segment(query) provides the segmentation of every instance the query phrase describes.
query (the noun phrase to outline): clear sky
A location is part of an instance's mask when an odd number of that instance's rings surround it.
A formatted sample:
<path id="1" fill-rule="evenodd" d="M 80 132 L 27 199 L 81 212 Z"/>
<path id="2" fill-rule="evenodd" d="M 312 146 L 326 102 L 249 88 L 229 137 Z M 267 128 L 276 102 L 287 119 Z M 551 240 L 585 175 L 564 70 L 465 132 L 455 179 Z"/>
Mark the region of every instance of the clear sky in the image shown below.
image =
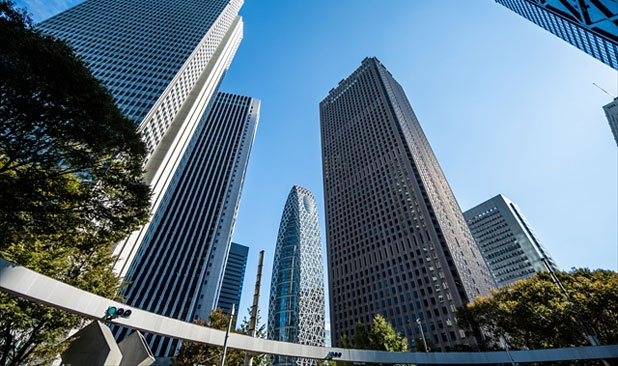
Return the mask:
<path id="1" fill-rule="evenodd" d="M 220 90 L 252 96 L 262 100 L 261 116 L 245 182 L 233 241 L 251 247 L 240 309 L 241 319 L 251 304 L 259 249 L 266 252 L 260 304 L 262 320 L 266 321 L 273 255 L 282 209 L 291 187 L 297 183 L 316 193 L 325 245 L 318 104 L 332 87 L 358 67 L 365 56 L 377 56 L 403 87 L 463 211 L 501 193 L 517 203 L 562 270 L 578 267 L 618 269 L 617 149 L 602 109 L 612 99 L 592 85 L 593 81 L 618 95 L 618 72 L 491 0 L 392 1 L 328 0 L 297 1 L 273 0 L 247 0 L 241 12 L 245 23 L 245 36 Z M 38 22 L 80 1 L 76 0 L 21 0 Z"/>

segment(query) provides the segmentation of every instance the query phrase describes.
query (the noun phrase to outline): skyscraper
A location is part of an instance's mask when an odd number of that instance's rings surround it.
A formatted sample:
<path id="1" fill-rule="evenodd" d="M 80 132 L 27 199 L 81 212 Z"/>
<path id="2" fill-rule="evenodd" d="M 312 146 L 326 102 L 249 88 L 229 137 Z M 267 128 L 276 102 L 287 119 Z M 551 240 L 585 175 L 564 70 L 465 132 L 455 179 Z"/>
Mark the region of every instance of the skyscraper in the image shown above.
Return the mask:
<path id="1" fill-rule="evenodd" d="M 126 277 L 129 284 L 123 294 L 128 305 L 166 316 L 190 322 L 198 318 L 207 319 L 212 309 L 216 308 L 223 279 L 225 262 L 228 255 L 250 151 L 254 140 L 259 116 L 260 101 L 253 98 L 219 92 L 193 138 L 181 165 L 175 175 L 173 188 L 167 191 L 161 205 L 157 211 Z M 160 358 L 173 356 L 180 341 L 148 334 L 146 338 L 155 356 Z M 129 333 L 128 329 L 113 329 L 117 339 L 123 338 Z"/>
<path id="2" fill-rule="evenodd" d="M 487 295 L 495 284 L 465 222 L 461 211 L 401 86 L 376 58 L 366 58 L 358 69 L 332 89 L 320 105 L 324 189 L 325 193 L 327 249 L 332 343 L 339 346 L 342 335 L 353 337 L 357 321 L 369 326 L 375 314 L 381 314 L 402 334 L 413 340 L 421 335 L 415 319 L 420 319 L 426 335 L 442 350 L 457 344 L 473 344 L 474 340 L 457 327 L 455 320 L 456 308 L 480 295 Z"/>
<path id="3" fill-rule="evenodd" d="M 518 206 L 507 198 L 500 194 L 466 211 L 464 215 L 481 253 L 485 259 L 498 286 L 503 286 L 530 277 L 536 273 L 548 270 L 540 258 L 545 258 L 548 264 L 554 271 L 559 269 L 534 232 Z"/>
<path id="4" fill-rule="evenodd" d="M 611 130 L 617 145 L 618 145 L 618 98 L 614 98 L 614 100 L 603 107 L 605 113 Z"/>
<path id="5" fill-rule="evenodd" d="M 295 185 L 290 192 L 285 205 L 280 225 L 274 256 L 269 303 L 268 324 L 268 339 L 318 346 L 325 346 L 325 311 L 323 265 L 317 206 L 312 192 L 302 187 Z M 302 359 L 274 355 L 272 359 L 273 366 L 292 365 L 317 365 L 316 360 Z"/>
<path id="6" fill-rule="evenodd" d="M 232 60 L 242 38 L 243 20 L 237 15 L 243 0 L 154 0 L 146 2 L 139 0 L 87 0 L 39 24 L 38 29 L 67 41 L 84 60 L 96 77 L 103 82 L 114 97 L 120 110 L 133 121 L 147 144 L 148 152 L 145 179 L 153 191 L 152 213 L 157 211 L 198 125 Z M 115 268 L 121 276 L 125 275 L 148 229 L 147 225 L 116 247 L 115 253 L 119 259 Z"/>
<path id="7" fill-rule="evenodd" d="M 217 307 L 222 309 L 225 314 L 230 314 L 234 304 L 236 310 L 235 314 L 239 314 L 239 307 L 242 291 L 249 248 L 245 246 L 232 242 L 226 264 Z"/>
<path id="8" fill-rule="evenodd" d="M 618 2 L 613 0 L 497 0 L 495 1 L 566 41 L 576 47 L 615 69 L 618 69 Z"/>

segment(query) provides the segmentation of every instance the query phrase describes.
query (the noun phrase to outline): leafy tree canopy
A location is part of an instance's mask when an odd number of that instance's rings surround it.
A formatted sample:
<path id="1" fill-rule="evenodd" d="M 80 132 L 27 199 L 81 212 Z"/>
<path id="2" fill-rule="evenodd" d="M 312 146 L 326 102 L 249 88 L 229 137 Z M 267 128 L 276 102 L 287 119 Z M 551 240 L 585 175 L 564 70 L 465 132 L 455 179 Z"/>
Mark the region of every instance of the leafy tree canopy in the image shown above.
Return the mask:
<path id="1" fill-rule="evenodd" d="M 135 124 L 122 115 L 114 103 L 113 98 L 65 43 L 34 30 L 27 15 L 14 9 L 9 1 L 1 0 L 0 5 L 0 104 L 0 200 L 3 204 L 0 213 L 0 251 L 31 237 L 60 241 L 78 236 L 84 246 L 97 244 L 103 241 L 117 242 L 141 224 L 148 215 L 149 189 L 141 180 L 145 148 L 137 133 Z M 94 235 L 78 235 L 85 231 Z"/>
<path id="2" fill-rule="evenodd" d="M 368 332 L 365 325 L 357 322 L 355 334 L 352 340 L 348 339 L 347 335 L 344 335 L 341 340 L 342 346 L 346 348 L 362 349 L 401 352 L 408 351 L 408 342 L 406 338 L 400 335 L 395 331 L 390 323 L 380 315 L 376 314 L 371 327 Z M 337 365 L 341 365 L 345 366 L 352 364 L 348 362 L 337 361 Z"/>
<path id="3" fill-rule="evenodd" d="M 344 348 L 366 349 L 374 350 L 395 351 L 407 351 L 408 343 L 407 339 L 395 332 L 391 324 L 378 314 L 374 318 L 371 328 L 367 331 L 365 325 L 361 323 L 356 323 L 356 332 L 351 342 L 347 336 L 342 337 L 342 343 Z"/>
<path id="4" fill-rule="evenodd" d="M 183 343 L 173 362 L 173 366 L 191 365 L 195 364 L 214 365 L 221 364 L 222 347 L 208 345 L 188 342 Z M 224 314 L 220 308 L 212 311 L 209 317 L 209 322 L 205 322 L 200 319 L 196 320 L 196 324 L 222 330 L 226 330 L 228 325 L 229 315 Z M 230 366 L 240 366 L 244 365 L 245 352 L 238 350 L 227 348 L 225 365 Z M 270 361 L 267 354 L 253 356 L 253 366 L 270 366 Z M 244 334 L 248 334 L 249 321 L 245 317 L 240 327 L 236 330 L 232 329 L 232 332 Z M 262 338 L 266 338 L 266 332 L 264 323 L 260 327 L 259 314 L 258 316 L 258 326 L 256 330 L 256 337 Z"/>
<path id="5" fill-rule="evenodd" d="M 261 322 L 261 314 L 258 308 L 258 313 L 256 321 L 255 337 L 265 339 L 267 338 L 266 324 Z M 271 360 L 268 354 L 260 354 L 255 356 L 254 354 L 252 366 L 271 366 Z M 249 334 L 250 319 L 244 317 L 238 332 L 244 334 Z M 251 306 L 247 310 L 249 315 L 251 313 Z"/>
<path id="6" fill-rule="evenodd" d="M 489 347 L 500 344 L 500 338 L 505 337 L 512 349 L 529 349 L 552 348 L 588 345 L 587 339 L 576 321 L 576 315 L 585 322 L 601 344 L 618 344 L 618 274 L 608 270 L 597 270 L 579 269 L 568 273 L 560 272 L 556 273 L 569 294 L 570 302 L 552 281 L 548 273 L 539 273 L 530 279 L 519 281 L 507 287 L 503 287 L 493 292 L 490 297 L 478 298 L 472 303 L 458 310 L 457 314 L 458 324 L 465 327 L 481 329 L 487 338 Z"/>
<path id="7" fill-rule="evenodd" d="M 438 347 L 434 344 L 430 337 L 426 336 L 425 335 L 425 343 L 423 342 L 423 337 L 418 337 L 414 339 L 415 343 L 415 350 L 419 352 L 426 352 L 425 348 L 425 344 L 426 342 L 428 348 L 430 352 L 435 352 L 440 351 Z M 472 351 L 472 350 L 464 346 L 455 346 L 453 350 L 453 351 Z M 459 350 L 459 348 L 463 349 Z"/>
<path id="8" fill-rule="evenodd" d="M 67 45 L 34 29 L 28 16 L 6 0 L 0 0 L 0 203 L 0 257 L 85 290 L 107 297 L 115 297 L 118 281 L 111 271 L 113 246 L 148 219 L 149 189 L 141 180 L 145 148 L 136 131 L 136 126 L 117 109 L 112 97 Z M 0 292 L 0 365 L 47 364 L 62 348 L 60 344 L 68 330 L 79 325 L 82 320 L 78 317 Z"/>

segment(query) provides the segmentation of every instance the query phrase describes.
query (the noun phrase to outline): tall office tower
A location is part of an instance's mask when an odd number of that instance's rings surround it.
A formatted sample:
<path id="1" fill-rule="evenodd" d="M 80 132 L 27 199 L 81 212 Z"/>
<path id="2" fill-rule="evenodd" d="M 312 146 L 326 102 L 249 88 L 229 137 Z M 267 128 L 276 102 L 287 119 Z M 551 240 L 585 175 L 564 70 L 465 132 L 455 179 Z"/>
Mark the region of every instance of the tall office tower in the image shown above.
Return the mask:
<path id="1" fill-rule="evenodd" d="M 504 286 L 520 280 L 528 278 L 540 271 L 547 271 L 547 266 L 540 260 L 544 257 L 553 270 L 558 270 L 557 265 L 538 239 L 528 222 L 517 205 L 504 196 L 500 194 L 465 212 L 464 216 L 476 241 L 481 253 L 485 259 L 498 286 Z"/>
<path id="2" fill-rule="evenodd" d="M 67 41 L 84 60 L 96 77 L 103 82 L 114 97 L 120 110 L 133 121 L 148 147 L 148 158 L 145 177 L 153 192 L 152 213 L 156 212 L 204 112 L 209 104 L 230 64 L 242 38 L 243 24 L 238 14 L 243 0 L 122 0 L 87 0 L 41 23 L 38 28 L 46 33 Z M 115 266 L 116 272 L 124 277 L 148 228 L 147 224 L 118 246 L 114 253 L 119 259 Z"/>
<path id="3" fill-rule="evenodd" d="M 240 199 L 241 190 L 258 122 L 260 101 L 253 98 L 218 92 L 215 100 L 193 138 L 181 165 L 174 176 L 175 184 L 166 193 L 163 202 L 152 219 L 152 223 L 126 277 L 129 283 L 123 294 L 128 305 L 166 316 L 190 322 L 198 318 L 205 319 L 217 305 Z M 146 338 L 155 356 L 161 358 L 173 356 L 178 346 L 179 341 L 148 334 Z M 125 338 L 129 329 L 114 329 L 115 338 L 120 339 Z"/>
<path id="4" fill-rule="evenodd" d="M 617 145 L 618 145 L 618 98 L 615 98 L 614 100 L 603 107 L 609 124 Z"/>
<path id="5" fill-rule="evenodd" d="M 322 253 L 317 206 L 312 192 L 295 184 L 290 192 L 285 205 L 281 221 L 274 255 L 269 302 L 268 325 L 268 339 L 317 346 L 325 346 L 325 307 Z M 293 365 L 317 365 L 317 360 L 303 359 L 274 355 L 272 359 L 272 366 Z"/>
<path id="6" fill-rule="evenodd" d="M 233 304 L 235 308 L 235 314 L 239 313 L 239 306 L 242 293 L 242 290 L 249 249 L 248 247 L 232 242 L 226 264 L 217 307 L 222 309 L 225 314 L 231 314 Z"/>
<path id="7" fill-rule="evenodd" d="M 618 70 L 618 0 L 495 0 L 500 4 L 566 41 L 574 46 L 613 68 Z"/>
<path id="8" fill-rule="evenodd" d="M 424 334 L 443 350 L 454 345 L 475 343 L 455 323 L 456 308 L 480 295 L 488 295 L 494 283 L 465 222 L 461 211 L 401 86 L 376 58 L 366 58 L 358 69 L 332 89 L 320 105 L 323 170 L 325 194 L 327 249 L 332 340 L 338 346 L 343 335 L 353 337 L 357 321 L 369 326 L 375 314 L 380 314 L 393 324 L 394 328 L 410 340 L 421 336 L 415 321 L 421 319 Z"/>

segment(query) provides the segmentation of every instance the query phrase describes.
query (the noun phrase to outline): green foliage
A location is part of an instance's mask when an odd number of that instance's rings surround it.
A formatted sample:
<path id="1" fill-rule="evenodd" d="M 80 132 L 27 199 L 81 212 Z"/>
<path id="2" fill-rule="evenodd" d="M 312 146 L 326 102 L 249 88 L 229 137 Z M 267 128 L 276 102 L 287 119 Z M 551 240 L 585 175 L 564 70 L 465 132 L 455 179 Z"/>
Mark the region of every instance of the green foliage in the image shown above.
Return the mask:
<path id="1" fill-rule="evenodd" d="M 0 199 L 3 205 L 0 215 L 0 250 L 5 250 L 28 235 L 42 239 L 67 240 L 77 236 L 91 239 L 82 245 L 96 245 L 102 241 L 116 242 L 124 238 L 147 218 L 149 189 L 142 181 L 142 166 L 145 155 L 145 147 L 137 133 L 134 123 L 122 115 L 115 105 L 112 97 L 65 43 L 30 29 L 30 20 L 23 14 L 13 9 L 10 2 L 1 0 L 0 7 L 0 100 Z M 94 235 L 80 235 L 85 230 Z"/>
<path id="2" fill-rule="evenodd" d="M 406 338 L 400 335 L 395 331 L 390 323 L 384 319 L 380 314 L 374 316 L 372 327 L 368 331 L 363 323 L 357 323 L 355 334 L 351 342 L 345 334 L 341 339 L 341 343 L 344 348 L 364 349 L 385 351 L 400 352 L 408 351 L 408 342 Z M 348 366 L 352 364 L 348 362 L 337 361 L 338 365 Z"/>
<path id="3" fill-rule="evenodd" d="M 207 365 L 219 365 L 221 361 L 222 347 L 213 346 L 189 342 L 184 341 L 173 361 L 172 365 L 176 366 L 200 364 Z M 221 330 L 226 330 L 229 322 L 229 316 L 223 313 L 220 308 L 213 310 L 209 316 L 209 322 L 207 323 L 200 319 L 196 320 L 195 324 Z M 233 366 L 241 366 L 244 362 L 244 352 L 228 348 L 226 355 L 226 365 Z"/>
<path id="4" fill-rule="evenodd" d="M 532 349 L 580 346 L 588 345 L 587 340 L 576 320 L 577 315 L 583 320 L 602 344 L 618 344 L 618 273 L 606 270 L 597 270 L 579 269 L 568 273 L 558 272 L 558 277 L 570 295 L 570 302 L 554 283 L 548 273 L 540 273 L 531 278 L 494 291 L 490 297 L 478 298 L 474 302 L 458 310 L 457 317 L 459 326 L 471 328 L 480 328 L 486 336 L 489 347 L 499 344 L 500 337 L 505 337 L 512 349 Z"/>
<path id="5" fill-rule="evenodd" d="M 191 365 L 195 364 L 214 365 L 219 365 L 221 361 L 222 347 L 208 345 L 188 342 L 183 343 L 173 362 L 173 366 Z M 198 319 L 195 324 L 221 330 L 226 330 L 230 316 L 224 314 L 221 309 L 216 309 L 211 312 L 208 323 Z M 225 365 L 229 366 L 240 366 L 244 365 L 245 352 L 229 348 L 227 349 Z M 270 359 L 265 353 L 261 355 L 255 355 L 253 361 L 253 366 L 270 366 Z M 258 312 L 258 317 L 256 333 L 256 337 L 262 338 L 266 338 L 266 329 L 264 324 L 260 325 L 260 317 Z M 240 328 L 231 332 L 243 334 L 248 334 L 249 320 L 244 318 Z"/>
<path id="6" fill-rule="evenodd" d="M 172 365 L 175 366 L 202 364 L 216 364 L 214 358 L 218 356 L 220 357 L 221 348 L 204 346 L 195 343 L 183 342 L 181 347 L 173 360 Z M 210 325 L 201 319 L 197 319 L 194 323 L 200 326 L 208 326 Z"/>
<path id="7" fill-rule="evenodd" d="M 340 340 L 344 348 L 365 349 L 391 351 L 407 351 L 407 346 L 408 342 L 406 338 L 399 335 L 393 328 L 390 323 L 385 320 L 381 315 L 377 314 L 374 318 L 372 326 L 368 332 L 364 324 L 360 323 L 356 323 L 356 332 L 351 342 L 345 334 Z"/>
<path id="8" fill-rule="evenodd" d="M 419 352 L 426 352 L 425 348 L 425 344 L 423 342 L 423 338 L 421 337 L 417 337 L 419 338 L 415 338 L 415 350 Z M 425 341 L 430 352 L 436 352 L 440 350 L 438 348 L 429 337 L 425 336 Z M 471 351 L 467 349 L 466 349 L 465 351 Z"/>
<path id="9" fill-rule="evenodd" d="M 373 325 L 369 333 L 370 349 L 398 352 L 403 352 L 408 350 L 408 342 L 406 338 L 399 335 L 392 327 L 390 323 L 385 320 L 381 315 L 375 315 Z"/>
<path id="10" fill-rule="evenodd" d="M 98 295 L 113 298 L 119 285 L 111 270 L 113 246 L 146 221 L 148 216 L 149 189 L 142 181 L 142 166 L 146 150 L 136 131 L 134 123 L 123 116 L 110 95 L 66 44 L 32 29 L 31 21 L 25 13 L 15 9 L 10 1 L 0 0 L 0 140 L 0 257 Z M 0 292 L 0 365 L 47 364 L 64 346 L 60 344 L 69 329 L 79 326 L 82 321 L 79 317 Z"/>
<path id="11" fill-rule="evenodd" d="M 361 349 L 372 349 L 371 341 L 370 336 L 365 327 L 363 323 L 357 322 L 355 326 L 355 333 L 352 340 L 351 344 L 353 344 L 354 348 Z M 374 320 L 374 324 L 375 324 L 377 316 Z"/>
<path id="12" fill-rule="evenodd" d="M 261 314 L 258 309 L 258 313 L 256 321 L 256 329 L 255 336 L 258 338 L 266 339 L 266 324 L 261 324 Z M 238 332 L 244 334 L 249 334 L 250 318 L 244 317 L 238 331 Z M 251 306 L 247 310 L 250 315 L 251 313 Z"/>
<path id="13" fill-rule="evenodd" d="M 255 337 L 264 339 L 268 338 L 267 337 L 266 323 L 261 323 L 261 314 L 258 308 L 258 313 L 256 323 L 256 328 Z M 254 354 L 252 366 L 269 366 L 272 364 L 270 358 L 268 354 L 260 354 L 255 356 Z M 249 328 L 250 318 L 244 317 L 242 323 L 238 332 L 244 334 L 249 334 Z M 248 308 L 248 313 L 251 314 L 251 307 Z"/>

